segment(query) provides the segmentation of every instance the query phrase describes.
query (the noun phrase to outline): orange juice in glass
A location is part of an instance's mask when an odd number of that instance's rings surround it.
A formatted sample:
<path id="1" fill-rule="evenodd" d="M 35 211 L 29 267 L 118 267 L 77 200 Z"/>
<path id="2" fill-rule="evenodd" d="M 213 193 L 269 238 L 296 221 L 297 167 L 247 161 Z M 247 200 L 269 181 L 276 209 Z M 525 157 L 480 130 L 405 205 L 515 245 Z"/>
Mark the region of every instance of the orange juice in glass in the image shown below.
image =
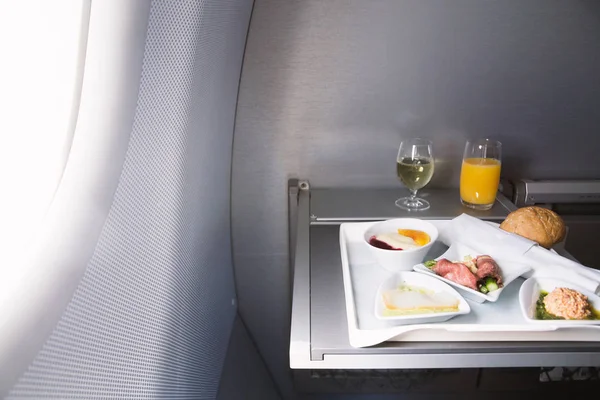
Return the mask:
<path id="1" fill-rule="evenodd" d="M 487 139 L 467 140 L 463 157 L 460 179 L 460 195 L 462 204 L 470 208 L 478 210 L 489 210 L 494 204 L 499 185 L 501 168 L 501 144 L 500 142 Z"/>

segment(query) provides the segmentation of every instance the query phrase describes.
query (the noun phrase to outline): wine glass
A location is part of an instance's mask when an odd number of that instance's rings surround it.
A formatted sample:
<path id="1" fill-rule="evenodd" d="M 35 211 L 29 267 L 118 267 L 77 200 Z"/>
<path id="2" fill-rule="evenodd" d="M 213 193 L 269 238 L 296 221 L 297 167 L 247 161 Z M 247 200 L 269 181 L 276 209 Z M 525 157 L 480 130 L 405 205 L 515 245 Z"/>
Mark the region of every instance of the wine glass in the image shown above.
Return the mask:
<path id="1" fill-rule="evenodd" d="M 397 175 L 400 181 L 409 189 L 411 194 L 407 197 L 400 198 L 395 202 L 396 206 L 409 211 L 420 211 L 429 209 L 430 205 L 428 201 L 417 197 L 417 191 L 427 185 L 430 181 L 434 173 L 434 161 L 432 149 L 432 142 L 428 140 L 419 138 L 415 138 L 402 141 L 399 147 L 397 158 Z"/>

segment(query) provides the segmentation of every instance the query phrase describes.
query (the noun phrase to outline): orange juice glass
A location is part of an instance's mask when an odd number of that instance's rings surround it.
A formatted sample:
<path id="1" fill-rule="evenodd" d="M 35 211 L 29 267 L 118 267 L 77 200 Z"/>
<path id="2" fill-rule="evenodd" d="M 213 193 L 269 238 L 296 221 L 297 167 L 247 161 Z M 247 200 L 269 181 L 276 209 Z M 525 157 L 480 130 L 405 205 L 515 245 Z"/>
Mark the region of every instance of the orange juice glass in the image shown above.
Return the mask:
<path id="1" fill-rule="evenodd" d="M 489 210 L 493 205 L 495 201 L 500 179 L 501 167 L 501 143 L 489 139 L 467 140 L 463 157 L 460 179 L 460 195 L 462 204 L 470 208 L 480 210 Z"/>

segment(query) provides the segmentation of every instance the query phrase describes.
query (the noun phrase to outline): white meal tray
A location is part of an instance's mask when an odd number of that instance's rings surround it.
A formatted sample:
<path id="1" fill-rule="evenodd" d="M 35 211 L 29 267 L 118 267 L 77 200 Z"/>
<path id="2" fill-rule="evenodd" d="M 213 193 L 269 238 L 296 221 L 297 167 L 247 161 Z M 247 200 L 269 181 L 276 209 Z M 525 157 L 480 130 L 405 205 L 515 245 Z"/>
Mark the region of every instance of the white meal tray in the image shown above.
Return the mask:
<path id="1" fill-rule="evenodd" d="M 600 325 L 575 326 L 577 327 L 534 324 L 527 322 L 520 309 L 519 288 L 525 280 L 521 276 L 505 287 L 501 295 L 496 302 L 477 303 L 468 299 L 471 310 L 470 314 L 456 316 L 447 321 L 427 324 L 399 325 L 391 321 L 384 321 L 376 318 L 374 311 L 377 292 L 379 285 L 392 274 L 379 266 L 372 256 L 363 238 L 363 233 L 373 222 L 360 222 L 356 223 L 341 223 L 340 228 L 340 246 L 349 337 L 350 344 L 354 347 L 367 347 L 387 341 L 570 341 L 600 341 Z M 433 259 L 444 253 L 449 248 L 439 241 L 434 243 L 425 259 Z M 430 220 L 439 230 L 443 229 L 451 220 Z"/>

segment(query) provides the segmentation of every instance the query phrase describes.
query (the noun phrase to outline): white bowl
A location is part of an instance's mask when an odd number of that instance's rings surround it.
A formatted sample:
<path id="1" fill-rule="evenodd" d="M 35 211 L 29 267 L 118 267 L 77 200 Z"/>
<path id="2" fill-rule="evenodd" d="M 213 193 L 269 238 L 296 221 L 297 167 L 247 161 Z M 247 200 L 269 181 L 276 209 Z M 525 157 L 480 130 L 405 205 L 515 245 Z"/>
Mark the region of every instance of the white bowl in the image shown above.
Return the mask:
<path id="1" fill-rule="evenodd" d="M 397 218 L 374 223 L 364 232 L 364 238 L 366 245 L 370 248 L 373 255 L 379 264 L 385 269 L 391 272 L 408 271 L 412 270 L 414 265 L 422 262 L 431 247 L 438 237 L 438 230 L 433 224 L 427 221 L 415 218 Z M 396 232 L 399 229 L 407 229 L 420 230 L 426 233 L 430 236 L 430 242 L 427 244 L 418 248 L 403 250 L 391 250 L 381 249 L 371 245 L 369 241 L 372 236 L 379 234 Z"/>
<path id="2" fill-rule="evenodd" d="M 480 303 L 487 301 L 493 302 L 497 301 L 504 288 L 520 276 L 527 272 L 531 269 L 530 265 L 517 263 L 510 261 L 508 262 L 501 259 L 494 259 L 500 270 L 503 282 L 503 286 L 496 290 L 485 294 L 467 287 L 443 277 L 437 274 L 427 267 L 422 263 L 417 264 L 413 268 L 416 272 L 427 274 L 451 285 L 459 290 L 464 297 L 475 302 Z M 482 254 L 464 244 L 459 242 L 454 242 L 445 253 L 435 259 L 436 261 L 440 259 L 445 258 L 453 262 L 464 260 L 464 257 L 469 255 L 474 257 Z"/>
<path id="3" fill-rule="evenodd" d="M 448 285 L 441 281 L 425 275 L 414 272 L 403 271 L 392 275 L 388 278 L 379 286 L 375 303 L 375 313 L 376 317 L 382 320 L 392 321 L 397 322 L 400 326 L 406 324 L 440 322 L 448 320 L 458 315 L 467 314 L 471 311 L 470 306 L 458 292 Z M 444 292 L 448 293 L 459 300 L 458 311 L 452 312 L 429 313 L 410 315 L 388 316 L 384 315 L 385 305 L 383 301 L 383 293 L 388 290 L 392 290 L 403 284 L 426 288 L 431 290 L 437 293 Z"/>
<path id="4" fill-rule="evenodd" d="M 535 318 L 535 313 L 536 303 L 540 295 L 540 291 L 544 291 L 549 293 L 557 287 L 563 287 L 575 290 L 586 296 L 592 307 L 596 310 L 600 310 L 600 297 L 589 291 L 567 281 L 553 278 L 535 277 L 531 277 L 524 282 L 521 287 L 519 293 L 519 299 L 521 311 L 526 320 L 531 323 L 557 326 L 600 325 L 600 320 L 539 320 Z"/>

